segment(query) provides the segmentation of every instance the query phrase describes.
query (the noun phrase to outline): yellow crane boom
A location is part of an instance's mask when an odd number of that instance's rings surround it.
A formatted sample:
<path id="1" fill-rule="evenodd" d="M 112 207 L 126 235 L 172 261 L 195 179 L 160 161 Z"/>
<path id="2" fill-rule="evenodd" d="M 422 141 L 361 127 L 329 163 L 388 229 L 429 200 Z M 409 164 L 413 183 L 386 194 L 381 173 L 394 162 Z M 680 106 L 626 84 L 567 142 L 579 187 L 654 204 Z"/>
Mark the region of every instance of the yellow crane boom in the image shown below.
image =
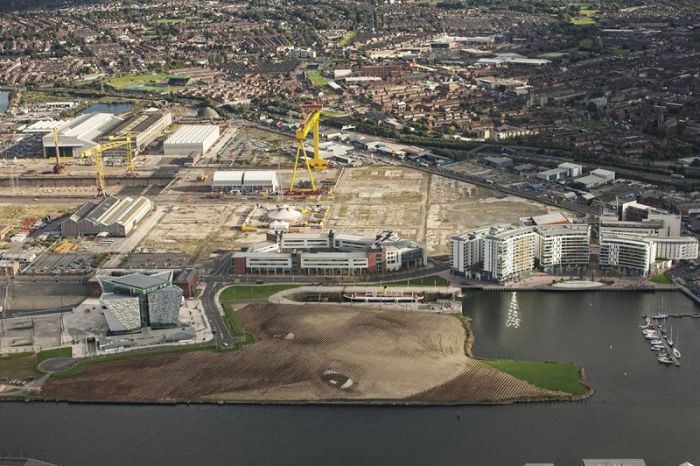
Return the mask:
<path id="1" fill-rule="evenodd" d="M 80 153 L 80 158 L 94 157 L 96 180 L 97 196 L 106 196 L 104 177 L 104 166 L 102 154 L 105 151 L 125 146 L 127 154 L 126 159 L 127 168 L 126 173 L 127 176 L 132 176 L 136 173 L 131 146 L 131 138 L 128 134 L 125 139 L 119 140 L 115 140 L 97 145 L 91 148 L 85 150 Z"/>
<path id="2" fill-rule="evenodd" d="M 305 166 L 309 176 L 312 191 L 317 191 L 317 189 L 311 169 L 318 171 L 327 168 L 328 162 L 320 157 L 319 144 L 319 133 L 321 110 L 321 105 L 317 104 L 302 105 L 303 110 L 311 110 L 295 133 L 296 139 L 297 147 L 290 187 L 290 192 L 294 192 L 297 171 L 301 155 L 303 155 Z M 313 159 L 309 159 L 306 151 L 304 142 L 309 133 L 313 131 L 314 151 L 314 155 Z"/>
<path id="3" fill-rule="evenodd" d="M 64 166 L 61 162 L 59 147 L 59 139 L 58 132 L 57 128 L 53 128 L 53 132 L 55 147 L 55 164 L 52 171 L 56 174 L 60 174 L 64 172 Z"/>

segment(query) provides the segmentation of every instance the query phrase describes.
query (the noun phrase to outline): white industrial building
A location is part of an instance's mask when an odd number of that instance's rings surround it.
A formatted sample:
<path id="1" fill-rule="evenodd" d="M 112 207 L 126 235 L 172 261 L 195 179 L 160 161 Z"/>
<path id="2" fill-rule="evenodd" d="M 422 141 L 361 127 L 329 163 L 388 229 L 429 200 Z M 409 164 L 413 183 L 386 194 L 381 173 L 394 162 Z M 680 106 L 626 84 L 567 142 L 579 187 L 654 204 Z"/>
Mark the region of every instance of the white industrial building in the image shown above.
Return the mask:
<path id="1" fill-rule="evenodd" d="M 184 125 L 167 138 L 163 146 L 165 155 L 188 156 L 191 154 L 200 154 L 204 155 L 215 143 L 218 139 L 220 134 L 218 125 Z"/>
<path id="2" fill-rule="evenodd" d="M 576 177 L 582 174 L 583 167 L 580 165 L 568 162 L 565 162 L 558 165 L 558 168 L 566 170 L 567 172 L 566 177 Z"/>
<path id="3" fill-rule="evenodd" d="M 261 170 L 259 171 L 216 171 L 213 176 L 212 181 L 212 191 L 218 192 L 239 193 L 247 193 L 260 192 L 275 193 L 279 191 L 279 182 L 275 171 Z"/>
<path id="4" fill-rule="evenodd" d="M 110 196 L 97 202 L 88 202 L 84 204 L 61 224 L 61 232 L 63 236 L 75 237 L 80 236 L 92 236 L 100 234 L 106 234 L 117 237 L 126 237 L 130 232 L 152 209 L 152 203 L 149 199 L 144 197 L 132 198 L 128 197 L 120 198 Z"/>
<path id="5" fill-rule="evenodd" d="M 559 168 L 553 168 L 541 172 L 536 175 L 537 178 L 547 181 L 557 181 L 563 179 L 567 177 L 569 172 L 567 169 Z"/>
<path id="6" fill-rule="evenodd" d="M 590 189 L 599 186 L 612 182 L 615 178 L 615 172 L 598 168 L 598 169 L 593 170 L 586 176 L 576 179 L 575 182 L 585 186 L 586 189 Z"/>
<path id="7" fill-rule="evenodd" d="M 61 156 L 72 157 L 79 156 L 82 151 L 88 149 L 97 145 L 100 138 L 122 123 L 122 119 L 111 114 L 103 113 L 89 113 L 91 114 L 82 115 L 61 124 L 56 127 L 58 135 L 58 149 Z M 42 137 L 42 143 L 45 157 L 51 157 L 55 156 L 55 144 L 53 128 Z"/>

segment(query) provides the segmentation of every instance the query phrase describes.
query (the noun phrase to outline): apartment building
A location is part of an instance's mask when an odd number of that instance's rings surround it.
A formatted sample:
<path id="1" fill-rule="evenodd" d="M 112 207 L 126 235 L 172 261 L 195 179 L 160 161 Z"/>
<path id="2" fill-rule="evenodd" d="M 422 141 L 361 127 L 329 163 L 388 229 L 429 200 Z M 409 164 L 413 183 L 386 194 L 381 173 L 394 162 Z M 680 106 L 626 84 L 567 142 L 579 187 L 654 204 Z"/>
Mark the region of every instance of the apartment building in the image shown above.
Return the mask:
<path id="1" fill-rule="evenodd" d="M 656 244 L 654 240 L 650 238 L 642 238 L 621 234 L 610 234 L 601 238 L 600 245 L 600 250 L 599 263 L 601 270 L 625 275 L 646 276 L 655 262 L 656 256 Z"/>
<path id="2" fill-rule="evenodd" d="M 472 278 L 502 282 L 516 281 L 530 275 L 536 266 L 545 272 L 552 273 L 567 270 L 582 270 L 588 266 L 590 253 L 590 227 L 586 224 L 570 224 L 534 226 L 515 226 L 507 224 L 494 225 L 475 229 L 452 237 L 451 267 L 455 273 Z"/>
<path id="3" fill-rule="evenodd" d="M 561 225 L 540 226 L 536 228 L 538 235 L 538 245 L 536 253 L 539 268 L 543 271 L 549 273 L 555 273 L 562 270 L 582 270 L 588 267 L 590 255 L 590 226 L 586 224 L 567 224 Z"/>

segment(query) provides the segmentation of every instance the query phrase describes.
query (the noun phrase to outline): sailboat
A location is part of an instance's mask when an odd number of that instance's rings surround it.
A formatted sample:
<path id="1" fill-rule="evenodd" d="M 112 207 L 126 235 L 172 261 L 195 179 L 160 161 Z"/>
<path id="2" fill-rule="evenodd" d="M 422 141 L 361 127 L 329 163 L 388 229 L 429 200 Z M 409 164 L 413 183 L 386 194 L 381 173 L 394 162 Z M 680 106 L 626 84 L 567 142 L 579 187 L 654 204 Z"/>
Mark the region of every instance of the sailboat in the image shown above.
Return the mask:
<path id="1" fill-rule="evenodd" d="M 667 342 L 669 346 L 673 346 L 674 343 L 673 338 L 673 330 L 671 325 L 670 330 L 670 336 L 667 337 Z"/>
<path id="2" fill-rule="evenodd" d="M 678 337 L 678 332 L 677 330 L 676 340 L 676 344 L 672 351 L 674 356 L 678 359 L 682 358 L 681 357 L 681 353 L 678 348 L 678 343 L 679 335 Z"/>

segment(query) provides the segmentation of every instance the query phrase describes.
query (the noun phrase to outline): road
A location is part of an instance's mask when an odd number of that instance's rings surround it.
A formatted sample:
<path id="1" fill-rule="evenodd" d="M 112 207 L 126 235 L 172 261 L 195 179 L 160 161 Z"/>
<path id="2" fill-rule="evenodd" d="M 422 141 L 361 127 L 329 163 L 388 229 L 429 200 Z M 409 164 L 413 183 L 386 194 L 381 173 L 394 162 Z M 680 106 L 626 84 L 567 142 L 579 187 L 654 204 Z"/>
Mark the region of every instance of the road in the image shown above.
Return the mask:
<path id="1" fill-rule="evenodd" d="M 205 277 L 205 281 L 206 285 L 205 290 L 201 297 L 204 310 L 214 335 L 214 342 L 217 346 L 229 346 L 233 343 L 233 339 L 229 332 L 217 303 L 216 296 L 219 291 L 228 284 L 217 280 L 221 277 Z"/>

